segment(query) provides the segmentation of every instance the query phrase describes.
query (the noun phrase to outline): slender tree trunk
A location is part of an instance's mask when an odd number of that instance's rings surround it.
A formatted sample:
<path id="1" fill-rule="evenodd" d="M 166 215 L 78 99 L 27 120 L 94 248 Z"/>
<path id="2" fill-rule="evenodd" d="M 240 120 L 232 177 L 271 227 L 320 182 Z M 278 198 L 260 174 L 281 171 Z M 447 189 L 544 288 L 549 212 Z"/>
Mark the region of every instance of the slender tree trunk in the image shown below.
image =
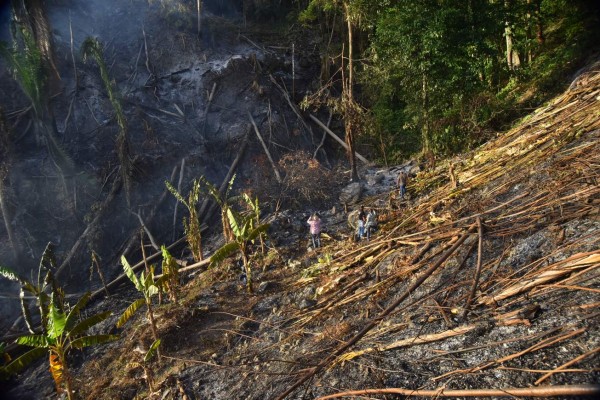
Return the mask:
<path id="1" fill-rule="evenodd" d="M 545 42 L 545 38 L 542 19 L 541 10 L 541 0 L 534 0 L 534 14 L 536 22 L 536 36 L 537 42 L 542 46 Z"/>
<path id="2" fill-rule="evenodd" d="M 507 64 L 509 69 L 512 70 L 520 66 L 520 61 L 518 53 L 515 50 L 513 46 L 513 37 L 511 20 L 510 15 L 512 7 L 512 0 L 506 0 L 505 3 L 506 18 L 505 23 L 506 54 Z"/>
<path id="3" fill-rule="evenodd" d="M 202 4 L 202 0 L 197 0 L 197 36 L 200 37 L 201 35 L 201 18 Z"/>
<path id="4" fill-rule="evenodd" d="M 357 117 L 355 108 L 355 104 L 353 96 L 353 27 L 349 7 L 347 2 L 344 2 L 344 7 L 346 16 L 348 33 L 348 76 L 344 91 L 345 113 L 345 131 L 346 129 L 345 139 L 348 146 L 348 156 L 350 164 L 352 181 L 358 181 L 359 178 L 357 170 L 355 149 L 354 142 L 354 137 L 356 126 L 356 121 Z"/>
<path id="5" fill-rule="evenodd" d="M 429 120 L 428 103 L 429 101 L 428 92 L 427 75 L 423 70 L 422 77 L 422 91 L 421 95 L 422 99 L 422 119 L 423 117 L 422 126 L 422 133 L 423 153 L 426 154 L 431 151 L 431 144 L 430 137 L 431 137 Z"/>

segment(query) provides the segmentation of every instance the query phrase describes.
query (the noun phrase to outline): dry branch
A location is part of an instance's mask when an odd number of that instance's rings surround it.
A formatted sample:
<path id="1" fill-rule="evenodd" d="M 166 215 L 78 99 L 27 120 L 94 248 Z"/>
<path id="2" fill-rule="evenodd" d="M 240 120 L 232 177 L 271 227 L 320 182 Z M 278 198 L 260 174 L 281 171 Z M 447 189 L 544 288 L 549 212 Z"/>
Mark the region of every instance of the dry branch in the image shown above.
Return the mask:
<path id="1" fill-rule="evenodd" d="M 476 397 L 480 398 L 485 397 L 498 397 L 515 396 L 522 397 L 526 396 L 533 397 L 572 396 L 591 396 L 600 394 L 600 385 L 566 385 L 562 386 L 549 386 L 533 388 L 517 388 L 491 389 L 451 390 L 443 388 L 432 390 L 417 390 L 398 388 L 355 390 L 343 392 L 316 398 L 319 400 L 325 400 L 343 397 L 373 395 L 382 394 L 395 394 L 407 396 L 432 397 Z"/>
<path id="2" fill-rule="evenodd" d="M 276 399 L 283 400 L 296 389 L 336 359 L 340 355 L 355 344 L 372 329 L 376 326 L 388 315 L 396 308 L 409 296 L 450 257 L 470 235 L 475 229 L 477 225 L 471 225 L 465 234 L 460 238 L 454 244 L 439 260 L 421 275 L 401 296 L 370 322 L 352 338 L 337 349 L 329 356 L 296 382 Z"/>
<path id="3" fill-rule="evenodd" d="M 270 162 L 272 167 L 278 183 L 281 183 L 282 181 L 280 174 L 276 165 L 274 162 L 272 157 L 269 151 L 267 146 L 264 141 L 252 116 L 250 112 L 248 110 L 247 114 L 256 134 Z"/>

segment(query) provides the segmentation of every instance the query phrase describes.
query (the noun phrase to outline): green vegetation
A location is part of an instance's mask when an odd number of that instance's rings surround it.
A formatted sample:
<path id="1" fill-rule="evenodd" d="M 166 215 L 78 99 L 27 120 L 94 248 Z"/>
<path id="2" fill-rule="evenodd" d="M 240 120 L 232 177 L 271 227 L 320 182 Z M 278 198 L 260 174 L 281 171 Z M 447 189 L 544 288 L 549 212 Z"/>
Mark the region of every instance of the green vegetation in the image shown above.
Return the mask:
<path id="1" fill-rule="evenodd" d="M 233 240 L 229 242 L 214 252 L 211 258 L 211 265 L 215 266 L 234 253 L 239 252 L 241 256 L 246 276 L 246 286 L 249 293 L 253 293 L 252 278 L 252 269 L 249 256 L 251 245 L 267 231 L 269 224 L 257 224 L 258 218 L 256 212 L 260 209 L 254 206 L 254 202 L 248 195 L 242 195 L 251 212 L 238 212 L 230 207 L 226 210 L 229 226 L 233 235 Z"/>
<path id="2" fill-rule="evenodd" d="M 0 267 L 0 276 L 21 283 L 20 295 L 22 311 L 27 326 L 31 334 L 19 337 L 16 341 L 17 344 L 33 347 L 33 349 L 26 352 L 0 369 L 0 373 L 5 376 L 19 372 L 34 360 L 48 353 L 50 358 L 50 369 L 59 393 L 64 389 L 69 399 L 72 399 L 72 384 L 67 361 L 67 354 L 72 349 L 80 349 L 118 339 L 116 335 L 86 335 L 87 330 L 103 321 L 111 315 L 110 311 L 105 312 L 80 320 L 80 312 L 90 300 L 90 292 L 83 295 L 72 308 L 65 301 L 64 293 L 55 280 L 53 272 L 56 268 L 53 251 L 49 243 L 44 252 L 39 266 L 37 282 L 33 283 L 21 277 L 9 268 Z M 40 328 L 34 326 L 28 303 L 26 297 L 35 297 L 40 315 Z"/>
<path id="3" fill-rule="evenodd" d="M 152 300 L 152 296 L 159 294 L 159 288 L 155 282 L 154 277 L 154 266 L 150 266 L 147 271 L 142 271 L 139 277 L 137 276 L 124 256 L 121 256 L 121 262 L 126 275 L 134 285 L 137 290 L 143 295 L 143 298 L 138 299 L 129 305 L 119 318 L 116 324 L 118 328 L 122 327 L 135 313 L 138 309 L 144 305 L 147 307 L 147 315 L 150 322 L 153 337 L 155 341 L 159 339 L 153 311 Z"/>
<path id="4" fill-rule="evenodd" d="M 330 72 L 332 64 L 322 64 L 321 83 L 329 97 L 348 98 L 352 72 L 356 74 L 356 98 L 368 114 L 356 121 L 364 142 L 370 142 L 383 160 L 397 162 L 412 154 L 447 155 L 468 149 L 486 139 L 490 130 L 504 129 L 564 87 L 566 78 L 578 68 L 586 55 L 599 48 L 598 14 L 591 4 L 581 1 L 568 2 L 564 0 L 454 1 L 425 0 L 417 2 L 406 0 L 395 1 L 351 0 L 311 0 L 299 2 L 304 8 L 300 15 L 300 21 L 315 29 L 327 45 L 320 48 L 322 59 L 333 60 L 336 71 Z M 335 106 L 314 94 L 304 101 L 336 112 Z M 354 57 L 350 54 L 353 42 L 356 49 Z M 351 59 L 360 60 L 352 69 Z"/>
<path id="5" fill-rule="evenodd" d="M 79 312 L 87 303 L 90 297 L 90 293 L 86 293 L 70 311 L 66 312 L 61 304 L 56 304 L 53 295 L 48 308 L 47 326 L 44 333 L 22 336 L 17 339 L 16 343 L 35 348 L 20 356 L 5 367 L 7 373 L 15 373 L 19 371 L 35 359 L 49 352 L 50 369 L 58 392 L 62 392 L 64 386 L 69 399 L 72 399 L 72 384 L 67 361 L 67 353 L 73 348 L 80 349 L 119 339 L 117 335 L 100 334 L 96 335 L 84 335 L 87 330 L 108 318 L 112 312 L 108 311 L 84 319 L 79 321 Z"/>
<path id="6" fill-rule="evenodd" d="M 189 219 L 183 218 L 184 229 L 189 247 L 193 257 L 196 262 L 201 261 L 203 258 L 201 231 L 201 225 L 198 214 L 197 205 L 200 193 L 200 180 L 194 180 L 192 187 L 188 195 L 188 199 L 187 200 L 174 188 L 170 182 L 165 181 L 165 184 L 168 189 L 176 198 L 180 202 L 185 205 L 189 213 Z"/>

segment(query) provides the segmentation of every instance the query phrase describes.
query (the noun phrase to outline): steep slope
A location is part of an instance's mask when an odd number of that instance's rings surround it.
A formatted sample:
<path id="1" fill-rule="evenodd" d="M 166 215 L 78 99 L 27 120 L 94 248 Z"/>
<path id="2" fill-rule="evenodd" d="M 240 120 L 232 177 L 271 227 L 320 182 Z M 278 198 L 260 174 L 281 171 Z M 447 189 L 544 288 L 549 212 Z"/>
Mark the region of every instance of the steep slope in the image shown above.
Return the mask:
<path id="1" fill-rule="evenodd" d="M 305 243 L 273 249 L 255 265 L 260 286 L 256 294 L 248 296 L 234 279 L 235 271 L 224 267 L 194 275 L 181 290 L 186 296 L 180 305 L 170 304 L 159 307 L 159 332 L 164 344 L 162 361 L 152 366 L 157 392 L 149 394 L 142 370 L 129 363 L 137 356 L 133 349 L 149 345 L 150 331 L 142 317 L 122 332 L 125 339 L 87 355 L 76 373 L 82 398 L 265 399 L 335 398 L 350 390 L 356 395 L 383 398 L 383 392 L 438 397 L 461 388 L 460 396 L 507 393 L 509 388 L 527 389 L 518 396 L 564 397 L 598 391 L 598 354 L 600 346 L 598 305 L 600 301 L 600 218 L 600 73 L 597 65 L 579 76 L 564 94 L 473 153 L 419 173 L 409 186 L 410 200 L 399 203 L 392 191 L 365 199 L 364 204 L 390 204 L 380 211 L 380 229 L 369 243 L 338 239 L 349 232 L 333 231 L 319 251 L 305 252 Z M 49 384 L 26 379 L 12 392 L 31 393 L 36 382 L 38 390 L 50 392 Z M 126 292 L 96 306 L 104 309 L 126 302 Z M 330 211 L 322 213 L 327 221 L 337 221 L 341 216 Z M 279 227 L 288 214 L 269 217 Z M 450 165 L 459 184 L 454 185 L 449 176 Z M 40 376 L 45 367 L 41 366 L 28 376 Z M 272 238 L 291 234 L 277 229 Z"/>

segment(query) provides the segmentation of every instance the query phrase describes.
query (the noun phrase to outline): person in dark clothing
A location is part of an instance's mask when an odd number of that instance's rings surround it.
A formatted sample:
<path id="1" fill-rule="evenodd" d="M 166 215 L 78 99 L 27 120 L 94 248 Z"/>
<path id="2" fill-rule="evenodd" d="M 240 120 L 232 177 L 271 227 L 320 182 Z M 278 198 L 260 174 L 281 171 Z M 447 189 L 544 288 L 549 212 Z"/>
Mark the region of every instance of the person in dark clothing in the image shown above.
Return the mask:
<path id="1" fill-rule="evenodd" d="M 403 200 L 406 193 L 406 186 L 408 182 L 408 177 L 407 173 L 403 170 L 402 169 L 400 173 L 398 176 L 397 180 L 397 184 L 399 188 L 399 193 L 401 197 L 402 201 Z"/>

